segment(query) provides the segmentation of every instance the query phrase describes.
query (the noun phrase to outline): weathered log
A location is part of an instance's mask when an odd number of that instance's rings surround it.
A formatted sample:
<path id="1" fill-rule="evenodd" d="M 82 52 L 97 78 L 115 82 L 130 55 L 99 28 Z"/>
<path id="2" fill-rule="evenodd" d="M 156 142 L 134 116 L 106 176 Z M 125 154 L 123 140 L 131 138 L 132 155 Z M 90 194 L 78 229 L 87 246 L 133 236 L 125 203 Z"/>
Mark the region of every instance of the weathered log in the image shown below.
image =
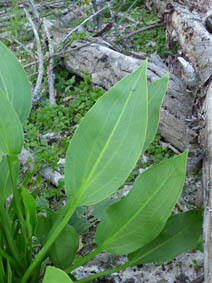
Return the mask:
<path id="1" fill-rule="evenodd" d="M 198 77 L 197 83 L 197 87 L 201 86 L 209 79 L 211 75 L 212 65 L 212 36 L 206 28 L 205 22 L 206 18 L 202 15 L 193 10 L 191 14 L 189 9 L 185 7 L 180 5 L 175 5 L 174 9 L 169 18 L 169 22 L 167 26 L 169 34 L 177 38 L 184 53 L 188 57 L 194 68 Z"/>
<path id="2" fill-rule="evenodd" d="M 210 283 L 212 282 L 212 84 L 211 82 L 208 88 L 204 106 L 203 111 L 207 112 L 206 117 L 206 121 L 203 138 L 205 145 L 205 155 L 203 159 L 203 177 L 204 199 L 204 208 L 205 206 L 204 215 L 204 223 L 203 227 L 204 231 L 204 270 L 205 282 Z"/>
<path id="3" fill-rule="evenodd" d="M 69 48 L 70 52 L 64 59 L 64 64 L 69 71 L 82 77 L 85 75 L 84 70 L 91 75 L 92 81 L 94 84 L 107 90 L 123 77 L 125 76 L 137 68 L 145 58 L 139 59 L 128 56 L 117 51 L 109 44 L 100 39 L 91 40 L 79 40 L 74 42 Z M 179 149 L 183 151 L 184 149 L 189 147 L 191 151 L 196 152 L 197 146 L 196 133 L 191 128 L 188 121 L 185 119 L 191 116 L 192 108 L 192 102 L 193 98 L 190 93 L 186 91 L 186 87 L 184 83 L 175 76 L 171 74 L 170 77 L 168 91 L 165 97 L 161 113 L 161 119 L 159 129 L 160 133 L 166 140 Z M 147 74 L 149 82 L 151 82 L 161 77 L 169 71 L 158 55 L 153 55 L 149 57 Z"/>
<path id="4" fill-rule="evenodd" d="M 205 209 L 204 214 L 203 234 L 204 240 L 204 282 L 208 283 L 212 283 L 212 179 L 211 181 L 212 175 L 212 85 L 211 81 L 212 67 L 212 42 L 211 15 L 212 1 L 210 0 L 205 1 L 199 0 L 190 0 L 187 7 L 184 5 L 180 5 L 174 1 L 171 1 L 173 5 L 169 5 L 169 11 L 159 11 L 162 13 L 166 14 L 167 33 L 170 38 L 175 37 L 178 41 L 186 57 L 191 62 L 197 77 L 195 88 L 193 90 L 196 94 L 195 102 L 196 110 L 199 118 L 203 118 L 201 122 L 203 126 L 200 137 L 201 137 L 201 147 L 205 152 L 203 160 L 203 177 L 204 205 Z M 149 0 L 154 8 L 160 9 L 158 5 L 159 0 Z"/>
<path id="5" fill-rule="evenodd" d="M 137 68 L 148 55 L 136 54 L 133 57 L 128 54 L 124 54 L 120 52 L 111 44 L 99 38 L 90 38 L 88 39 L 81 39 L 74 42 L 65 50 L 70 52 L 64 57 L 64 65 L 70 72 L 82 77 L 86 76 L 84 70 L 91 75 L 92 82 L 96 85 L 107 90 L 122 78 Z M 159 131 L 166 141 L 170 142 L 175 147 L 182 151 L 186 148 L 189 148 L 191 153 L 198 155 L 197 151 L 198 145 L 196 132 L 192 128 L 192 123 L 188 120 L 192 114 L 192 104 L 193 98 L 192 93 L 186 90 L 186 84 L 174 75 L 171 73 L 167 93 L 164 100 L 161 112 L 161 118 L 159 127 Z M 148 72 L 147 70 L 148 81 L 151 82 L 160 78 L 169 71 L 167 67 L 163 62 L 158 55 L 154 54 L 150 56 L 148 63 Z M 49 22 L 49 30 L 52 34 L 56 47 L 65 37 L 64 30 L 60 29 Z"/>

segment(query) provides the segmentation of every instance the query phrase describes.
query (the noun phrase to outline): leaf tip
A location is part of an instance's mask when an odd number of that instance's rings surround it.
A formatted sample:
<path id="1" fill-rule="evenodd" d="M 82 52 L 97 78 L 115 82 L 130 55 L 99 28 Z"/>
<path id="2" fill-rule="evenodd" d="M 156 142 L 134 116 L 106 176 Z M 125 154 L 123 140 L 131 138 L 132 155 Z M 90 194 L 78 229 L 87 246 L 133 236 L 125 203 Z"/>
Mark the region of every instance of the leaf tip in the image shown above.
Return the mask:
<path id="1" fill-rule="evenodd" d="M 170 77 L 170 73 L 169 72 L 165 74 L 164 77 L 166 80 L 167 78 L 167 82 L 168 81 Z"/>

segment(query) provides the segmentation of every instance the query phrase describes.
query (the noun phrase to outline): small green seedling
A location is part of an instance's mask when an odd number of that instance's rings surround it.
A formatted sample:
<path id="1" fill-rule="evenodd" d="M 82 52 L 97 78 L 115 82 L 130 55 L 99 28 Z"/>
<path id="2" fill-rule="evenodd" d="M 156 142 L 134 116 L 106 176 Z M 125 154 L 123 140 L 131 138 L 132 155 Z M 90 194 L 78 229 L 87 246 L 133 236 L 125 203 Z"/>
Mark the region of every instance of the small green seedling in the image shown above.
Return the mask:
<path id="1" fill-rule="evenodd" d="M 47 208 L 44 214 L 38 212 L 34 196 L 23 184 L 18 182 L 19 168 L 18 154 L 22 151 L 23 141 L 23 124 L 29 114 L 31 107 L 31 92 L 29 83 L 21 66 L 14 56 L 4 45 L 0 43 L 0 51 L 2 55 L 0 69 L 0 154 L 1 158 L 0 167 L 0 262 L 0 282 L 32 282 L 36 283 L 40 281 L 45 270 L 43 283 L 62 282 L 86 282 L 133 265 L 150 262 L 162 262 L 170 260 L 180 253 L 195 247 L 201 233 L 202 211 L 192 211 L 169 217 L 182 191 L 185 175 L 187 151 L 179 155 L 151 167 L 136 178 L 133 188 L 127 196 L 109 205 L 101 215 L 101 221 L 97 227 L 95 238 L 97 248 L 85 257 L 76 257 L 79 246 L 79 234 L 69 220 L 80 207 L 94 206 L 105 200 L 118 190 L 127 178 L 141 155 L 153 140 L 158 127 L 160 108 L 168 83 L 168 75 L 150 84 L 147 83 L 147 60 L 131 74 L 120 81 L 101 97 L 83 118 L 72 139 L 67 150 L 65 168 L 65 190 L 67 197 L 67 204 L 62 208 L 54 211 Z M 128 263 L 80 280 L 75 279 L 71 272 L 91 259 L 104 250 L 117 255 L 128 255 Z M 38 239 L 41 246 L 38 252 L 35 243 Z M 55 266 L 45 268 L 49 263 Z M 13 194 L 12 201 L 7 199 Z"/>

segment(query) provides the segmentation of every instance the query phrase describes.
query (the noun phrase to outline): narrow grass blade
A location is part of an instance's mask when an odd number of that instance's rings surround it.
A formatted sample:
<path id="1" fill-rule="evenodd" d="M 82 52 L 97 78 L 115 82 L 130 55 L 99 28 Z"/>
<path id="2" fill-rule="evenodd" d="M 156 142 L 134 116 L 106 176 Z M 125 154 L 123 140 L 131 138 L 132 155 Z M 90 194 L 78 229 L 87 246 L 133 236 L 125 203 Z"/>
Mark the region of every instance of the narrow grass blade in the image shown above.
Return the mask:
<path id="1" fill-rule="evenodd" d="M 28 227 L 30 227 L 32 228 L 28 230 L 31 230 L 32 235 L 34 235 L 35 228 L 37 223 L 36 203 L 35 199 L 32 196 L 28 190 L 27 190 L 23 185 L 21 189 L 22 197 L 23 201 L 25 210 L 25 220 L 27 224 Z"/>

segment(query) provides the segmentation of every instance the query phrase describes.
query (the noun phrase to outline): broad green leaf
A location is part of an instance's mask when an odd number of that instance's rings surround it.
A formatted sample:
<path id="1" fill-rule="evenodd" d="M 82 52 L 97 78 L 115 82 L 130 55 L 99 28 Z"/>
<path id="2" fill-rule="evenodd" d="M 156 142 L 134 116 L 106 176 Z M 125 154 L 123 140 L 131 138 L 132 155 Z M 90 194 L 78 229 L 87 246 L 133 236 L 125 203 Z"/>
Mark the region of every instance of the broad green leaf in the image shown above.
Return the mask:
<path id="1" fill-rule="evenodd" d="M 143 172 L 140 176 L 138 176 L 133 187 L 127 196 L 122 200 L 114 204 L 107 209 L 106 214 L 101 223 L 98 225 L 95 239 L 97 244 L 112 253 L 121 255 L 122 254 L 127 254 L 140 248 L 154 239 L 161 232 L 177 201 L 182 191 L 185 178 L 187 151 L 178 156 L 160 163 Z"/>
<path id="2" fill-rule="evenodd" d="M 73 282 L 66 273 L 62 270 L 58 268 L 50 266 L 48 266 L 45 273 L 44 278 L 42 282 L 43 283 L 73 283 Z"/>
<path id="3" fill-rule="evenodd" d="M 33 236 L 34 234 L 35 228 L 37 223 L 36 208 L 36 202 L 35 200 L 30 193 L 26 188 L 22 186 L 21 190 L 22 194 L 23 201 L 25 210 L 26 220 L 27 221 L 30 226 L 31 224 L 31 230 Z"/>
<path id="4" fill-rule="evenodd" d="M 119 82 L 100 98 L 87 114 L 80 124 L 68 148 L 65 167 L 65 189 L 67 194 L 71 196 L 73 201 L 80 205 L 91 205 L 97 203 L 106 198 L 117 190 L 123 183 L 135 165 L 141 153 L 145 139 L 147 126 L 148 108 L 148 98 L 146 76 L 146 68 L 147 62 L 145 61 L 137 70 Z"/>
<path id="5" fill-rule="evenodd" d="M 0 89 L 3 93 L 8 99 L 15 110 L 19 118 L 22 123 L 26 120 L 30 112 L 31 108 L 31 88 L 23 68 L 17 59 L 13 54 L 4 44 L 0 42 L 0 52 L 1 56 L 0 73 Z"/>
<path id="6" fill-rule="evenodd" d="M 175 215 L 170 217 L 167 222 L 164 228 L 158 237 L 154 240 L 140 249 L 131 254 L 128 255 L 129 262 L 132 262 L 132 265 L 144 264 L 149 263 L 162 263 L 170 261 L 180 254 L 188 251 L 194 249 L 198 241 L 202 231 L 202 210 L 192 210 L 187 212 Z"/>
<path id="7" fill-rule="evenodd" d="M 0 89 L 0 152 L 6 153 L 9 155 L 16 155 L 20 153 L 22 148 L 23 142 L 23 129 L 18 116 L 11 105 L 6 96 Z"/>
<path id="8" fill-rule="evenodd" d="M 169 76 L 168 74 L 166 75 L 160 79 L 155 81 L 148 85 L 148 124 L 145 142 L 144 144 L 143 151 L 144 152 L 152 141 L 154 140 L 155 135 L 156 135 L 159 122 L 161 105 L 162 105 L 163 98 L 166 92 L 168 86 L 168 82 Z"/>
<path id="9" fill-rule="evenodd" d="M 79 239 L 78 235 L 72 226 L 71 226 L 67 224 L 60 234 L 59 235 L 54 243 L 51 247 L 47 254 L 48 254 L 50 258 L 54 265 L 60 268 L 65 269 L 71 265 L 73 261 L 79 246 Z M 42 245 L 44 245 L 48 237 L 49 233 L 56 221 L 58 221 L 58 217 L 56 213 L 52 212 L 49 211 L 47 217 L 43 216 L 44 215 L 39 215 L 37 229 L 36 228 L 37 234 L 37 236 Z"/>

